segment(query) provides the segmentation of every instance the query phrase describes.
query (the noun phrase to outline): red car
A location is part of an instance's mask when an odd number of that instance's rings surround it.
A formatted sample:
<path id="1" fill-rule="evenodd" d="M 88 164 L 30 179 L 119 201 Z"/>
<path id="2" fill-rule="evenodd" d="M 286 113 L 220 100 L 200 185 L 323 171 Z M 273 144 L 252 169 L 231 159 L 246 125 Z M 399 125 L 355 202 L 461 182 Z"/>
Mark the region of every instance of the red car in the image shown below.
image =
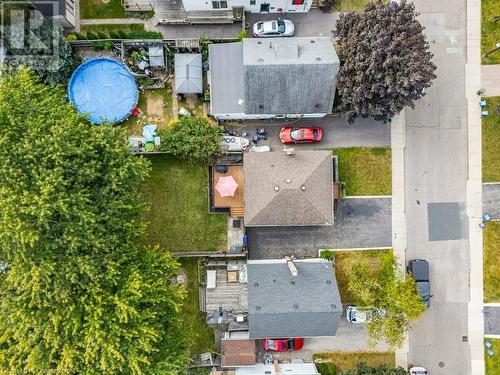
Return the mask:
<path id="1" fill-rule="evenodd" d="M 281 142 L 285 144 L 306 143 L 317 143 L 321 141 L 322 137 L 322 129 L 318 127 L 300 127 L 296 128 L 289 126 L 282 128 L 279 135 Z"/>
<path id="2" fill-rule="evenodd" d="M 282 352 L 298 350 L 302 349 L 304 340 L 303 338 L 290 338 L 286 339 L 264 339 L 264 349 L 267 351 L 271 351 Z"/>

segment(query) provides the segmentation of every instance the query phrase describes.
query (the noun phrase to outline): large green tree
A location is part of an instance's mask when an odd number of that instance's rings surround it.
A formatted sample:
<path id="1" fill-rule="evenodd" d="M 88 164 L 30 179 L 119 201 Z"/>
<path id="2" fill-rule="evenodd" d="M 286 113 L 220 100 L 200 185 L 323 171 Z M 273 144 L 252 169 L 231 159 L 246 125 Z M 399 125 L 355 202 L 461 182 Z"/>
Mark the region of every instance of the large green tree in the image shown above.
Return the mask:
<path id="1" fill-rule="evenodd" d="M 421 298 L 418 293 L 415 280 L 410 276 L 405 277 L 398 265 L 396 257 L 392 254 L 388 254 L 382 259 L 380 268 L 375 270 L 366 262 L 356 262 L 348 265 L 347 274 L 349 279 L 348 288 L 354 296 L 356 304 L 359 309 L 370 309 L 375 308 L 385 310 L 385 313 L 372 314 L 373 320 L 367 324 L 369 344 L 373 345 L 382 340 L 392 347 L 400 347 L 412 321 L 417 319 L 425 312 L 425 307 Z"/>
<path id="2" fill-rule="evenodd" d="M 436 67 L 431 60 L 433 56 L 429 49 L 429 45 L 423 33 L 424 29 L 418 20 L 413 3 L 402 0 L 400 4 L 388 3 L 379 1 L 368 3 L 364 10 L 342 13 L 333 34 L 337 37 L 338 50 L 341 61 L 341 67 L 337 79 L 337 87 L 340 98 L 339 110 L 351 123 L 357 116 L 366 117 L 371 116 L 378 120 L 387 120 L 399 113 L 406 105 L 414 109 L 414 102 L 424 95 L 425 89 L 431 86 L 431 81 L 436 78 L 434 72 Z"/>
<path id="3" fill-rule="evenodd" d="M 0 368 L 37 374 L 49 370 L 86 374 L 183 374 L 187 366 L 186 345 L 181 329 L 180 312 L 184 291 L 169 282 L 177 273 L 178 264 L 167 252 L 138 244 L 143 230 L 139 220 L 142 204 L 139 188 L 149 172 L 148 161 L 128 154 L 124 132 L 110 126 L 91 126 L 68 104 L 63 91 L 38 83 L 33 74 L 25 69 L 0 76 L 0 259 L 8 265 L 6 271 L 0 275 Z"/>

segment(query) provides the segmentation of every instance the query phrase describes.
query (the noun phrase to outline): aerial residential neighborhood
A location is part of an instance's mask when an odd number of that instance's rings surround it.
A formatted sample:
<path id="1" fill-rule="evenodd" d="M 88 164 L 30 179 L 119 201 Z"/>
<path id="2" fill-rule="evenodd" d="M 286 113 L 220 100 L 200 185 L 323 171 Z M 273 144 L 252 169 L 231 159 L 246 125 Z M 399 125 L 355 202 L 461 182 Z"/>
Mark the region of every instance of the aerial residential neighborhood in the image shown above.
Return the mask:
<path id="1" fill-rule="evenodd" d="M 496 0 L 214 0 L 3 0 L 0 13 L 0 374 L 316 375 L 500 375 L 500 3 Z"/>

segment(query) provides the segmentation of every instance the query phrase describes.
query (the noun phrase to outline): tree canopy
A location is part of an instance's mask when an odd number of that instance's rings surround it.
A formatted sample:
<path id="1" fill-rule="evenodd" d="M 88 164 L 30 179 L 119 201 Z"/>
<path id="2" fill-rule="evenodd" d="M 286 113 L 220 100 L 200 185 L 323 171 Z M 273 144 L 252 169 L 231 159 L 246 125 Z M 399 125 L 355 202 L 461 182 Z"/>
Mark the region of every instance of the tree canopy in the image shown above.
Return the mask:
<path id="1" fill-rule="evenodd" d="M 161 149 L 188 160 L 208 161 L 214 158 L 222 153 L 220 144 L 223 128 L 213 123 L 206 117 L 198 116 L 192 117 L 182 117 L 160 133 L 162 142 Z"/>
<path id="2" fill-rule="evenodd" d="M 414 102 L 424 95 L 425 89 L 431 86 L 431 81 L 436 78 L 434 72 L 436 67 L 431 60 L 433 56 L 423 33 L 424 29 L 417 19 L 417 14 L 413 4 L 404 0 L 399 4 L 378 2 L 368 3 L 363 11 L 342 13 L 333 34 L 338 38 L 339 55 L 341 60 L 341 67 L 337 79 L 337 87 L 340 98 L 339 110 L 351 123 L 358 116 L 365 117 L 372 116 L 377 120 L 387 120 L 395 116 L 406 106 L 414 107 Z"/>
<path id="3" fill-rule="evenodd" d="M 385 310 L 385 314 L 373 314 L 373 320 L 367 324 L 369 345 L 373 345 L 382 340 L 392 347 L 400 347 L 404 340 L 404 335 L 408 331 L 411 321 L 419 318 L 426 309 L 418 293 L 415 280 L 409 275 L 405 278 L 397 263 L 397 259 L 393 254 L 388 254 L 382 259 L 380 268 L 375 270 L 366 262 L 356 262 L 348 266 L 347 274 L 349 279 L 348 287 L 354 296 L 357 307 L 369 309 L 375 308 Z"/>
<path id="4" fill-rule="evenodd" d="M 187 366 L 186 343 L 181 332 L 180 313 L 184 292 L 169 281 L 177 274 L 178 264 L 166 251 L 138 244 L 143 230 L 139 217 L 143 202 L 138 189 L 149 172 L 148 161 L 128 153 L 123 131 L 109 126 L 91 126 L 67 103 L 62 90 L 40 84 L 30 71 L 23 69 L 0 76 L 0 259 L 7 264 L 6 272 L 0 274 L 0 368 L 31 373 L 53 370 L 84 374 L 183 374 Z"/>

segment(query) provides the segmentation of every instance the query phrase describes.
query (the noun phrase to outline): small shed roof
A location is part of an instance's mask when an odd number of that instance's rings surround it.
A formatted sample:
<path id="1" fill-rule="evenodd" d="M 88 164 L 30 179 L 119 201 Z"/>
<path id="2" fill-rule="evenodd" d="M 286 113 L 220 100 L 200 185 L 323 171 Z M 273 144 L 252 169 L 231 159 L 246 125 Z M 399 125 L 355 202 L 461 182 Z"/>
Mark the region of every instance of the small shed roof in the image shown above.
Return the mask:
<path id="1" fill-rule="evenodd" d="M 256 362 L 256 347 L 255 340 L 243 339 L 245 340 L 226 339 L 222 339 L 221 343 L 222 355 L 222 359 L 221 363 L 222 367 L 228 367 L 241 366 L 254 365 Z"/>
<path id="2" fill-rule="evenodd" d="M 148 47 L 148 51 L 150 63 L 150 66 L 165 66 L 164 49 L 162 44 L 150 44 Z"/>
<path id="3" fill-rule="evenodd" d="M 175 88 L 177 93 L 203 93 L 202 78 L 202 54 L 175 54 L 174 58 L 175 64 Z"/>

